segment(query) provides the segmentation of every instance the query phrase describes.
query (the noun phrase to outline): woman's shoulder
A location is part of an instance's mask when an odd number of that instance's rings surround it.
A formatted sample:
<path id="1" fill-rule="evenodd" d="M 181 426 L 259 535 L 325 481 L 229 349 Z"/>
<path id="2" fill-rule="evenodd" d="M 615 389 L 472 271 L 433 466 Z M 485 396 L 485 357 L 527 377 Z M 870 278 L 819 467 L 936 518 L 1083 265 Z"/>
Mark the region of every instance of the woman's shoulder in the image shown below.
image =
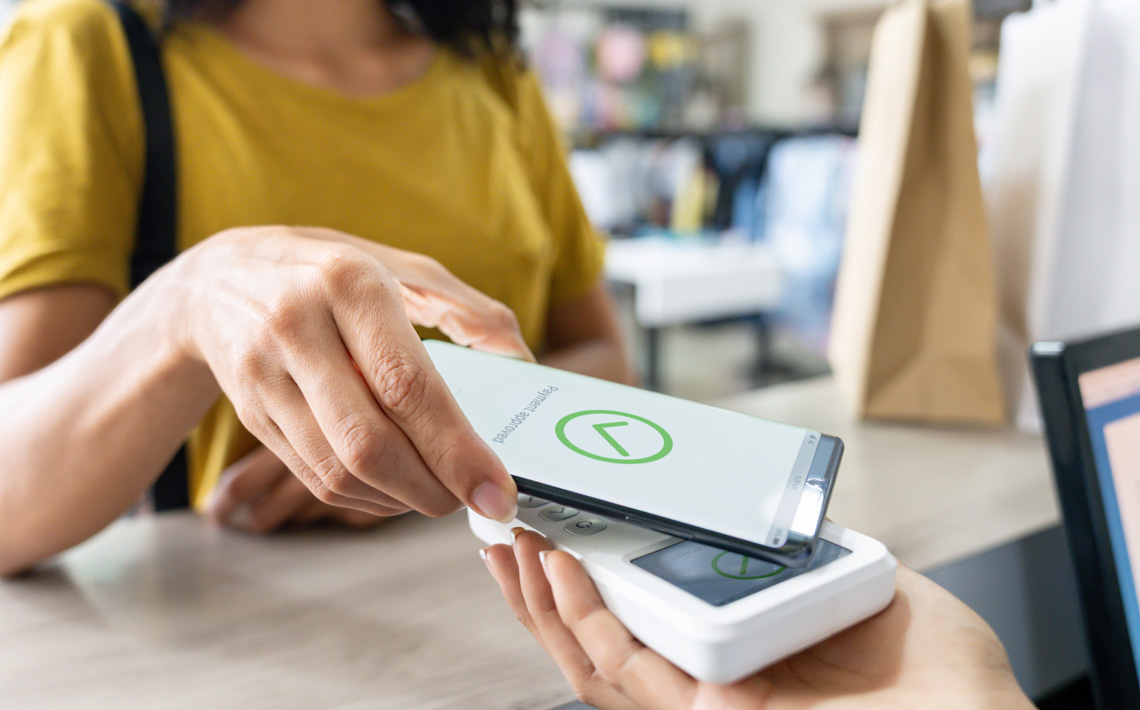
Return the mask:
<path id="1" fill-rule="evenodd" d="M 73 114 L 93 111 L 97 116 L 112 117 L 113 130 L 133 136 L 139 123 L 135 118 L 137 104 L 131 59 L 116 13 L 104 0 L 25 0 L 17 8 L 0 38 L 0 79 L 4 85 L 3 97 L 14 96 L 31 106 L 38 106 L 40 117 L 21 124 L 21 130 L 31 133 L 49 131 L 68 123 L 62 113 Z"/>
<path id="2" fill-rule="evenodd" d="M 512 48 L 497 48 L 479 51 L 471 60 L 480 79 L 507 107 L 513 114 L 526 113 L 533 98 L 533 92 L 537 85 L 535 76 L 520 53 Z"/>
<path id="3" fill-rule="evenodd" d="M 62 81 L 70 85 L 77 81 L 106 88 L 116 87 L 115 98 L 131 84 L 132 69 L 126 44 L 116 13 L 105 0 L 25 0 L 15 10 L 0 40 L 0 70 L 27 74 L 31 83 L 48 83 Z"/>
<path id="4" fill-rule="evenodd" d="M 505 117 L 509 123 L 512 136 L 528 160 L 541 167 L 546 164 L 552 149 L 561 150 L 560 135 L 548 111 L 538 74 L 527 64 L 524 56 L 512 50 L 508 51 L 480 53 L 469 61 L 469 71 L 473 73 L 482 87 L 476 92 L 486 99 L 480 103 L 498 117 Z"/>
<path id="5" fill-rule="evenodd" d="M 481 52 L 470 60 L 470 64 L 483 88 L 482 95 L 491 97 L 501 115 L 507 115 L 518 140 L 523 144 L 529 146 L 549 131 L 548 115 L 541 85 L 536 73 L 528 65 L 524 56 L 513 48 Z"/>
<path id="6" fill-rule="evenodd" d="M 6 35 L 29 35 L 68 37 L 87 46 L 104 44 L 117 20 L 109 4 L 103 0 L 25 0 L 13 11 Z"/>
<path id="7" fill-rule="evenodd" d="M 37 56 L 41 61 L 49 59 L 56 65 L 81 63 L 83 67 L 76 67 L 78 73 L 90 75 L 107 72 L 114 69 L 119 78 L 130 77 L 130 61 L 125 39 L 116 13 L 106 0 L 24 0 L 15 9 L 0 41 L 0 59 L 6 59 L 12 54 Z M 153 7 L 143 2 L 132 3 L 151 24 L 158 16 L 157 4 Z"/>

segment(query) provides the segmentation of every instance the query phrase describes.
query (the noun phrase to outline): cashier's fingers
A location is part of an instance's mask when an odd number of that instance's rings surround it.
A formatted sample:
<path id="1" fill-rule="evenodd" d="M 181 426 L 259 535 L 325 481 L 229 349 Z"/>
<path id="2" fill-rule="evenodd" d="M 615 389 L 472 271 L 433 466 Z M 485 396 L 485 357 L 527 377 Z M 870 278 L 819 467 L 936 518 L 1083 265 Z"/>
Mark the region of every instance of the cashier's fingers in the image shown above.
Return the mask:
<path id="1" fill-rule="evenodd" d="M 543 554 L 543 562 L 561 618 L 603 678 L 619 693 L 646 710 L 670 710 L 697 706 L 698 694 L 716 687 L 700 686 L 694 679 L 639 642 L 605 606 L 596 589 L 580 564 L 564 551 L 550 551 Z"/>
<path id="2" fill-rule="evenodd" d="M 516 536 L 514 553 L 507 545 L 494 545 L 480 552 L 516 616 L 539 642 L 557 664 L 579 698 L 591 705 L 608 710 L 638 710 L 636 706 L 614 689 L 599 675 L 588 657 L 558 616 L 538 555 L 550 547 L 537 533 L 521 532 Z"/>
<path id="3" fill-rule="evenodd" d="M 515 528 L 514 551 L 519 574 L 519 582 L 526 608 L 537 636 L 542 639 L 543 645 L 560 667 L 572 686 L 576 691 L 595 681 L 595 670 L 589 658 L 560 618 L 550 586 L 540 560 L 540 554 L 550 550 L 551 546 L 546 539 L 536 533 Z"/>
<path id="4" fill-rule="evenodd" d="M 517 563 L 511 547 L 499 544 L 480 550 L 480 554 L 492 575 L 498 584 L 503 595 L 516 617 L 539 642 L 543 641 L 535 626 L 526 606 L 521 588 Z"/>

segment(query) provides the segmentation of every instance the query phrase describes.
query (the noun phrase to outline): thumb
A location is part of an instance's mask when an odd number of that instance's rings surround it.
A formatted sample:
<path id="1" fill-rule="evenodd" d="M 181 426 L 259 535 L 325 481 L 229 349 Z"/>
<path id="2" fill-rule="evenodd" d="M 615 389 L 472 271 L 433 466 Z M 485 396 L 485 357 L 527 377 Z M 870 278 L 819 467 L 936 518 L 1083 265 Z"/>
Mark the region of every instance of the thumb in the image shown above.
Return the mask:
<path id="1" fill-rule="evenodd" d="M 359 335 L 351 331 L 346 332 L 346 343 L 383 412 L 408 438 L 433 476 L 461 502 L 485 517 L 504 522 L 512 521 L 517 511 L 517 487 L 501 461 L 476 432 L 463 413 L 410 324 L 405 320 L 370 342 L 356 342 Z"/>

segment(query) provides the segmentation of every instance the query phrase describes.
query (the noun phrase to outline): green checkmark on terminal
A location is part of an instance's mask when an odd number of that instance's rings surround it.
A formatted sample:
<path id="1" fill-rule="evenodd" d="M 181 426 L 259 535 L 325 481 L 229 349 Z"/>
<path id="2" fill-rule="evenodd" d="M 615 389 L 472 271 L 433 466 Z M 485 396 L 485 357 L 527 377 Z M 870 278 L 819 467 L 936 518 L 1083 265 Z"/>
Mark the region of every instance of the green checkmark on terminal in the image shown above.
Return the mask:
<path id="1" fill-rule="evenodd" d="M 657 423 L 639 415 L 613 410 L 596 409 L 573 412 L 561 418 L 555 426 L 555 433 L 561 443 L 575 453 L 598 461 L 623 464 L 642 464 L 660 460 L 672 451 L 674 443 L 669 433 Z M 617 428 L 623 428 L 620 433 L 609 431 Z"/>
<path id="2" fill-rule="evenodd" d="M 771 566 L 761 562 L 759 574 L 749 574 L 749 568 L 752 561 L 749 557 L 723 551 L 712 559 L 711 566 L 714 572 L 723 577 L 739 580 L 756 580 L 772 577 L 784 571 L 787 567 L 779 566 L 769 571 L 764 569 Z M 737 572 L 735 561 L 738 556 L 740 560 L 739 569 Z"/>
<path id="3" fill-rule="evenodd" d="M 592 425 L 595 430 L 623 457 L 627 457 L 630 455 L 606 429 L 614 427 L 628 426 L 628 421 L 615 421 L 607 423 L 597 423 Z"/>

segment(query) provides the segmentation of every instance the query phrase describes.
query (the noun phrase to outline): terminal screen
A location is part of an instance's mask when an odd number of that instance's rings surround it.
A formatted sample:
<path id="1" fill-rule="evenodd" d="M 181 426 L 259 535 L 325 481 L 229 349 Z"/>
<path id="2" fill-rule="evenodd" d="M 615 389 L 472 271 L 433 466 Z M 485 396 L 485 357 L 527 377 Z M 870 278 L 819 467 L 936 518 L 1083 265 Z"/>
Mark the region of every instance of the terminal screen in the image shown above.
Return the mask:
<path id="1" fill-rule="evenodd" d="M 1102 494 L 1114 561 L 1116 565 L 1128 631 L 1134 649 L 1140 649 L 1140 604 L 1137 600 L 1137 588 L 1140 576 L 1140 357 L 1081 374 L 1079 384 L 1095 460 L 1097 477 Z"/>
<path id="2" fill-rule="evenodd" d="M 714 606 L 726 605 L 850 554 L 849 550 L 822 539 L 817 542 L 820 547 L 809 566 L 798 569 L 792 569 L 689 541 L 682 542 L 633 560 L 633 564 Z"/>

